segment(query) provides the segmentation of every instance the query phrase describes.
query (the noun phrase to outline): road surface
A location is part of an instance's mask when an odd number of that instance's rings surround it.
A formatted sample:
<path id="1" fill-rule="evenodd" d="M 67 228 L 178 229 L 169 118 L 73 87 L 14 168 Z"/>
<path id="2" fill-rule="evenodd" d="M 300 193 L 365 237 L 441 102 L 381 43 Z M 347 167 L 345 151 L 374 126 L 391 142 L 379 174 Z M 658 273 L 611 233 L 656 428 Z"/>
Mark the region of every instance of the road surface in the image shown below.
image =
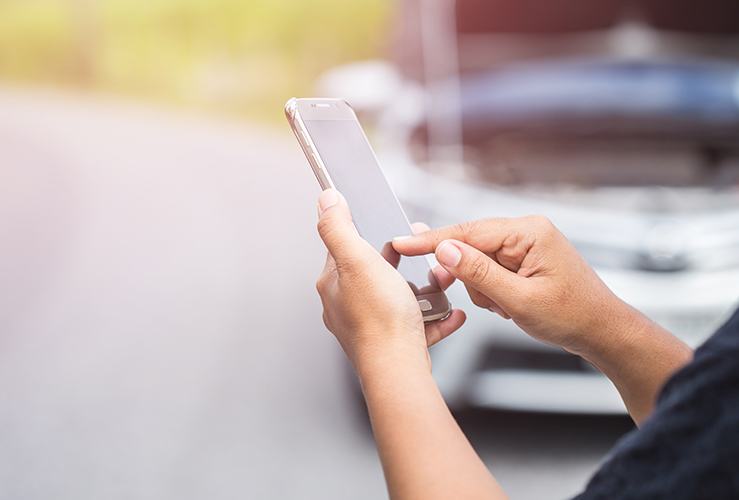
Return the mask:
<path id="1" fill-rule="evenodd" d="M 45 499 L 374 499 L 386 496 L 381 471 L 370 436 L 346 384 L 347 370 L 335 341 L 324 331 L 313 285 L 324 255 L 314 231 L 317 185 L 286 128 L 272 130 L 173 111 L 152 110 L 135 104 L 37 91 L 1 90 L 0 95 L 0 471 L 0 499 Z M 621 420 L 473 413 L 460 416 L 464 429 L 513 498 L 561 498 L 577 493 L 609 447 L 629 426 Z"/>

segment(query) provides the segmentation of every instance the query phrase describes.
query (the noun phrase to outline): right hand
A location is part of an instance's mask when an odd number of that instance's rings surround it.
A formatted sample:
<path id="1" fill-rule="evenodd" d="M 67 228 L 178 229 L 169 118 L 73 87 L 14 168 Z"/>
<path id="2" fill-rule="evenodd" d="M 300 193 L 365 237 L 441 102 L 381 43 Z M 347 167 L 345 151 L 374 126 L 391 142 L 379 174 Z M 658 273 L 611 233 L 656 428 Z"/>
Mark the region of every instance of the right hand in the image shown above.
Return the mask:
<path id="1" fill-rule="evenodd" d="M 419 255 L 435 252 L 437 260 L 450 274 L 464 283 L 474 304 L 497 313 L 507 319 L 513 319 L 523 330 L 536 339 L 562 347 L 575 354 L 584 355 L 595 344 L 614 339 L 598 338 L 615 331 L 628 331 L 628 325 L 614 325 L 613 322 L 630 322 L 637 313 L 613 294 L 567 240 L 547 218 L 535 216 L 509 219 L 487 219 L 450 226 L 395 240 L 392 245 L 401 255 Z"/>

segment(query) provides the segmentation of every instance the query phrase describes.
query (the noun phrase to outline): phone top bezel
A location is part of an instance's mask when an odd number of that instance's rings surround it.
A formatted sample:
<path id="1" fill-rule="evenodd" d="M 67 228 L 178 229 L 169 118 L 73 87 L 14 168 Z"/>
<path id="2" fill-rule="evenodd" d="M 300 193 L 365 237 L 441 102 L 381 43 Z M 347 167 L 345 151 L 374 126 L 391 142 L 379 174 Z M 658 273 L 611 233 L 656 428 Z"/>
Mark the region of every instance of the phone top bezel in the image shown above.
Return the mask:
<path id="1" fill-rule="evenodd" d="M 298 142 L 306 157 L 322 189 L 323 190 L 335 187 L 330 175 L 312 139 L 304 122 L 303 113 L 306 104 L 313 102 L 324 102 L 329 99 L 310 99 L 292 98 L 285 104 L 285 113 Z M 333 102 L 339 101 L 335 99 L 329 100 Z M 349 106 L 347 102 L 343 104 Z M 348 118 L 339 118 L 343 120 Z"/>

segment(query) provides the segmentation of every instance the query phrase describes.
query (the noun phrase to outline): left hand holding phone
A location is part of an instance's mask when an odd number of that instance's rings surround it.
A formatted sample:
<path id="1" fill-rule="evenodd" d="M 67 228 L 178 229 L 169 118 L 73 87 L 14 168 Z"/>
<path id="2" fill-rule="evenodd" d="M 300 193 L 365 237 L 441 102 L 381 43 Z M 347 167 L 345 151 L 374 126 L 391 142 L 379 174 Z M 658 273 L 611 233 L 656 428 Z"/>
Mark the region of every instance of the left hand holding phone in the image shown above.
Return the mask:
<path id="1" fill-rule="evenodd" d="M 319 214 L 318 231 L 328 251 L 325 267 L 316 284 L 324 309 L 323 317 L 325 325 L 336 337 L 351 362 L 357 369 L 364 359 L 392 352 L 392 357 L 403 356 L 421 359 L 428 364 L 428 347 L 456 331 L 466 321 L 462 310 L 456 310 L 446 319 L 424 325 L 422 315 L 413 292 L 398 271 L 358 234 L 352 222 L 350 210 L 343 196 L 334 189 L 322 191 L 318 202 Z M 445 289 L 454 279 L 441 270 L 436 276 Z"/>

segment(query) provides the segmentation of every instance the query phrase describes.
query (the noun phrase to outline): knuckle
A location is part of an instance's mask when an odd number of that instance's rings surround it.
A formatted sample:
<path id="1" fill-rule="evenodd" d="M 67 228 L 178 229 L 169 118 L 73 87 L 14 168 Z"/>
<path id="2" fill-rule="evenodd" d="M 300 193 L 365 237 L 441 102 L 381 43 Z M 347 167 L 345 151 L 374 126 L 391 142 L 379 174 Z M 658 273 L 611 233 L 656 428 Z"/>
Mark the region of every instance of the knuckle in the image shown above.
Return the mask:
<path id="1" fill-rule="evenodd" d="M 468 222 L 460 222 L 462 223 L 457 223 L 437 232 L 435 232 L 434 237 L 434 247 L 438 246 L 441 242 L 447 239 L 456 239 L 463 240 L 466 238 Z"/>
<path id="2" fill-rule="evenodd" d="M 548 234 L 554 231 L 555 228 L 553 224 L 550 219 L 545 216 L 541 215 L 533 215 L 534 222 L 537 228 L 544 234 Z"/>
<path id="3" fill-rule="evenodd" d="M 451 227 L 452 231 L 451 232 L 455 234 L 460 234 L 460 235 L 465 233 L 467 228 L 468 222 L 460 222 L 462 223 L 457 223 L 452 225 Z"/>
<path id="4" fill-rule="evenodd" d="M 460 232 L 466 240 L 472 238 L 477 234 L 479 226 L 479 222 L 475 220 L 471 221 L 467 221 L 460 224 Z"/>
<path id="5" fill-rule="evenodd" d="M 322 296 L 326 295 L 327 292 L 331 283 L 334 279 L 334 273 L 330 270 L 325 270 L 321 274 L 316 281 L 315 286 L 318 293 Z"/>
<path id="6" fill-rule="evenodd" d="M 463 235 L 466 242 L 474 246 L 484 243 L 487 238 L 486 233 L 489 229 L 489 224 L 495 219 L 484 219 L 480 220 L 474 220 L 464 223 Z"/>
<path id="7" fill-rule="evenodd" d="M 471 261 L 469 265 L 469 273 L 468 271 L 469 278 L 472 282 L 479 283 L 487 282 L 489 280 L 490 268 L 489 264 L 484 257 L 478 256 Z"/>
<path id="8" fill-rule="evenodd" d="M 532 234 L 539 238 L 552 238 L 558 231 L 555 225 L 551 221 L 550 219 L 542 215 L 532 215 L 523 218 L 526 226 L 530 229 Z"/>

